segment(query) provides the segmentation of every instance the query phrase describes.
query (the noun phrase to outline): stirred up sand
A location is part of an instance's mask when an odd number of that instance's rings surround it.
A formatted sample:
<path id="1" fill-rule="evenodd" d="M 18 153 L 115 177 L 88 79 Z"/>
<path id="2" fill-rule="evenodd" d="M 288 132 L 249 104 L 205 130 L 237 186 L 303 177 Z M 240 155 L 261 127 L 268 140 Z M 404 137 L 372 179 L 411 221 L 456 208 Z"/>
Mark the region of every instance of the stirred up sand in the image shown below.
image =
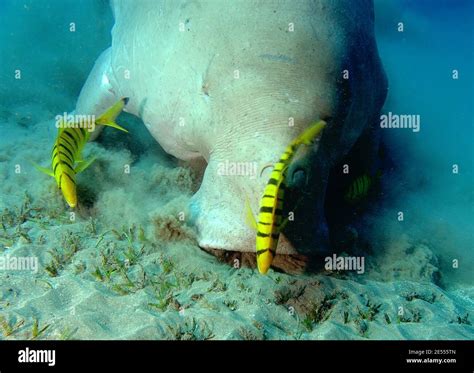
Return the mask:
<path id="1" fill-rule="evenodd" d="M 186 223 L 186 205 L 199 183 L 193 173 L 165 155 L 134 120 L 128 127 L 139 140 L 132 141 L 123 134 L 109 129 L 102 136 L 103 142 L 87 144 L 86 153 L 98 156 L 96 162 L 78 178 L 81 204 L 73 216 L 57 190 L 54 180 L 36 171 L 28 161 L 47 165 L 56 130 L 51 122 L 21 117 L 22 108 L 0 108 L 0 130 L 3 135 L 0 151 L 0 244 L 0 255 L 4 258 L 38 258 L 38 271 L 0 270 L 0 339 L 40 338 L 45 339 L 473 339 L 474 331 L 468 310 L 474 309 L 474 287 L 463 284 L 443 284 L 444 268 L 430 243 L 408 236 L 385 236 L 372 243 L 373 256 L 367 257 L 365 274 L 323 273 L 308 275 L 288 275 L 271 271 L 266 277 L 249 268 L 235 268 L 221 263 L 197 247 L 193 228 Z M 46 109 L 40 107 L 42 118 L 53 117 Z M 125 173 L 126 165 L 130 165 L 130 173 Z"/>

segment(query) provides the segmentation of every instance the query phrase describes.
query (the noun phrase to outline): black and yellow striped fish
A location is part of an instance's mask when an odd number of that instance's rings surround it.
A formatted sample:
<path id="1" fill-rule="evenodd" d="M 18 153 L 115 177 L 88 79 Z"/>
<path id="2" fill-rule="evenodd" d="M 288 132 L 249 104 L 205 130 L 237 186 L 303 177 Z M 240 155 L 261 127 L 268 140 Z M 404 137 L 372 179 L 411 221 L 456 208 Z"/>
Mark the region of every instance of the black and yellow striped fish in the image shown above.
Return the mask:
<path id="1" fill-rule="evenodd" d="M 94 157 L 86 161 L 82 159 L 81 153 L 91 134 L 87 129 L 93 127 L 88 123 L 81 123 L 81 125 L 66 126 L 61 122 L 58 126 L 58 135 L 56 139 L 51 153 L 52 169 L 45 168 L 35 164 L 35 167 L 44 173 L 55 178 L 57 184 L 69 206 L 73 208 L 77 205 L 76 178 L 76 174 L 86 169 L 95 159 Z M 112 127 L 127 132 L 129 132 L 115 123 L 115 119 L 120 113 L 128 101 L 128 98 L 123 98 L 107 110 L 94 121 L 95 125 L 103 125 Z"/>
<path id="2" fill-rule="evenodd" d="M 275 255 L 280 233 L 284 227 L 288 220 L 282 218 L 284 192 L 286 187 L 285 182 L 286 172 L 298 147 L 303 144 L 310 145 L 315 138 L 319 135 L 326 125 L 323 120 L 313 124 L 291 143 L 285 150 L 280 159 L 275 165 L 273 169 L 269 180 L 264 190 L 263 196 L 260 203 L 260 207 L 257 222 L 254 218 L 250 208 L 248 206 L 248 219 L 250 223 L 257 231 L 256 242 L 257 266 L 260 273 L 265 275 L 270 267 Z"/>
<path id="3" fill-rule="evenodd" d="M 347 203 L 351 204 L 355 204 L 360 202 L 366 199 L 377 180 L 381 178 L 381 173 L 382 172 L 378 171 L 375 176 L 371 176 L 367 173 L 365 173 L 353 180 L 348 187 L 344 195 L 344 199 Z"/>

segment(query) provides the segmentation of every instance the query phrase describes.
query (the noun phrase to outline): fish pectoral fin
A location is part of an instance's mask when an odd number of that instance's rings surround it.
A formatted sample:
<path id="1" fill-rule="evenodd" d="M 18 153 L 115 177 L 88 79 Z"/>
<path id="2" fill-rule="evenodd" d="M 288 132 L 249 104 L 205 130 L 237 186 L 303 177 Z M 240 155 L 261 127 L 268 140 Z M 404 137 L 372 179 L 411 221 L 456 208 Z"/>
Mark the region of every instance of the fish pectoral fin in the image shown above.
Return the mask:
<path id="1" fill-rule="evenodd" d="M 281 222 L 280 227 L 280 231 L 284 230 L 289 221 L 289 217 L 287 217 Z"/>
<path id="2" fill-rule="evenodd" d="M 103 125 L 112 127 L 125 132 L 129 132 L 125 129 L 114 122 L 117 117 L 121 112 L 128 101 L 128 98 L 123 98 L 120 100 L 102 114 L 99 117 L 95 122 L 98 125 Z"/>
<path id="3" fill-rule="evenodd" d="M 36 169 L 45 174 L 49 176 L 54 177 L 54 174 L 52 169 L 46 168 L 39 165 L 33 162 L 30 162 Z"/>
<path id="4" fill-rule="evenodd" d="M 82 154 L 78 153 L 80 154 L 76 154 L 75 157 L 75 162 L 77 163 L 81 163 L 85 161 L 82 157 Z"/>
<path id="5" fill-rule="evenodd" d="M 112 122 L 102 123 L 96 122 L 96 124 L 101 125 L 112 127 L 117 129 L 128 133 L 129 131 L 117 124 L 118 123 Z"/>
<path id="6" fill-rule="evenodd" d="M 97 158 L 94 156 L 87 160 L 79 160 L 80 164 L 77 165 L 74 170 L 76 174 L 81 172 L 88 168 L 95 160 Z"/>
<path id="7" fill-rule="evenodd" d="M 289 164 L 287 165 L 285 165 L 280 172 L 282 176 L 283 175 L 286 175 L 286 171 L 287 172 L 289 168 Z M 278 184 L 278 188 L 280 187 L 282 182 L 284 182 L 284 181 L 283 177 L 279 182 Z"/>
<path id="8" fill-rule="evenodd" d="M 257 231 L 257 223 L 252 211 L 248 197 L 245 197 L 246 218 L 246 222 L 249 227 L 254 230 Z"/>

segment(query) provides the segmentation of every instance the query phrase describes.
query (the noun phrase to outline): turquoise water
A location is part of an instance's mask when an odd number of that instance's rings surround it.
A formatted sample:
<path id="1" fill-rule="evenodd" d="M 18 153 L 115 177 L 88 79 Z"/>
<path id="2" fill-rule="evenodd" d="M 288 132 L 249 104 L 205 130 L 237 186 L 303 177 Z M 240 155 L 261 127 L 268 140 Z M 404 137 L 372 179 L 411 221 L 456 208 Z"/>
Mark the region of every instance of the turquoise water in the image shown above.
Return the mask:
<path id="1" fill-rule="evenodd" d="M 0 0 L 0 209 L 2 213 L 1 256 L 39 257 L 38 271 L 0 271 L 0 317 L 19 330 L 0 334 L 0 339 L 30 339 L 33 319 L 49 327 L 41 337 L 48 339 L 389 339 L 473 339 L 472 312 L 474 305 L 474 218 L 474 75 L 474 1 L 425 0 L 375 0 L 375 29 L 379 52 L 390 86 L 381 114 L 412 116 L 417 128 L 380 128 L 381 146 L 376 166 L 379 176 L 372 170 L 372 189 L 367 197 L 353 205 L 343 202 L 343 190 L 328 194 L 327 214 L 332 242 L 340 254 L 364 256 L 366 268 L 359 274 L 323 270 L 302 274 L 290 274 L 274 271 L 262 278 L 251 264 L 240 269 L 218 261 L 198 248 L 192 225 L 181 224 L 179 215 L 199 187 L 201 175 L 166 153 L 150 135 L 142 121 L 126 113 L 117 120 L 132 132 L 131 137 L 107 128 L 94 143 L 87 146 L 87 153 L 99 156 L 94 165 L 78 179 L 83 207 L 72 217 L 53 181 L 35 171 L 30 161 L 46 166 L 56 133 L 52 119 L 59 113 L 74 110 L 77 98 L 99 54 L 110 45 L 114 18 L 107 1 Z M 123 165 L 133 165 L 134 179 L 123 175 Z M 289 62 L 288 56 L 262 54 L 281 62 Z"/>
<path id="2" fill-rule="evenodd" d="M 387 180 L 386 187 L 390 204 L 407 210 L 414 218 L 406 229 L 421 237 L 435 237 L 440 243 L 438 251 L 459 257 L 465 265 L 465 271 L 458 271 L 448 276 L 450 280 L 473 282 L 469 269 L 474 264 L 472 247 L 473 237 L 473 169 L 474 153 L 472 141 L 474 135 L 473 110 L 474 77 L 472 68 L 474 55 L 473 47 L 473 3 L 469 1 L 416 1 L 394 2 L 394 13 L 383 13 L 384 1 L 379 1 L 381 16 L 376 23 L 380 53 L 390 81 L 389 95 L 382 111 L 419 115 L 421 119 L 420 132 L 414 133 L 410 129 L 400 130 L 393 129 L 383 133 L 389 154 L 397 167 L 392 179 Z M 404 22 L 404 32 L 398 32 L 398 22 Z"/>

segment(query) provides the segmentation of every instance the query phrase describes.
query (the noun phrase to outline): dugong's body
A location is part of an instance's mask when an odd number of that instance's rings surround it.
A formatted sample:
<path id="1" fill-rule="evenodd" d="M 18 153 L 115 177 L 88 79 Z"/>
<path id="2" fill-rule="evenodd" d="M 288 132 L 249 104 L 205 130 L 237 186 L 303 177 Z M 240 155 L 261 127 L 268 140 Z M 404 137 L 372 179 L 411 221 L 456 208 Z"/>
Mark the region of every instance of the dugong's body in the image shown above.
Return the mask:
<path id="1" fill-rule="evenodd" d="M 377 51 L 373 30 L 373 6 L 370 0 L 329 0 L 228 0 L 167 0 L 143 1 L 114 0 L 112 6 L 116 22 L 112 32 L 112 46 L 101 54 L 81 92 L 76 112 L 99 113 L 121 97 L 130 97 L 126 110 L 140 117 L 154 137 L 169 154 L 184 160 L 204 158 L 208 164 L 199 191 L 193 196 L 190 208 L 190 222 L 196 225 L 200 247 L 240 251 L 255 251 L 255 233 L 245 224 L 245 198 L 249 200 L 255 214 L 271 168 L 260 169 L 276 162 L 285 148 L 303 129 L 316 120 L 323 119 L 329 123 L 320 140 L 314 146 L 305 148 L 288 170 L 290 198 L 295 205 L 294 220 L 288 226 L 278 248 L 279 253 L 309 252 L 323 249 L 328 242 L 323 207 L 329 169 L 348 151 L 361 134 L 373 124 L 385 99 L 386 82 Z"/>

